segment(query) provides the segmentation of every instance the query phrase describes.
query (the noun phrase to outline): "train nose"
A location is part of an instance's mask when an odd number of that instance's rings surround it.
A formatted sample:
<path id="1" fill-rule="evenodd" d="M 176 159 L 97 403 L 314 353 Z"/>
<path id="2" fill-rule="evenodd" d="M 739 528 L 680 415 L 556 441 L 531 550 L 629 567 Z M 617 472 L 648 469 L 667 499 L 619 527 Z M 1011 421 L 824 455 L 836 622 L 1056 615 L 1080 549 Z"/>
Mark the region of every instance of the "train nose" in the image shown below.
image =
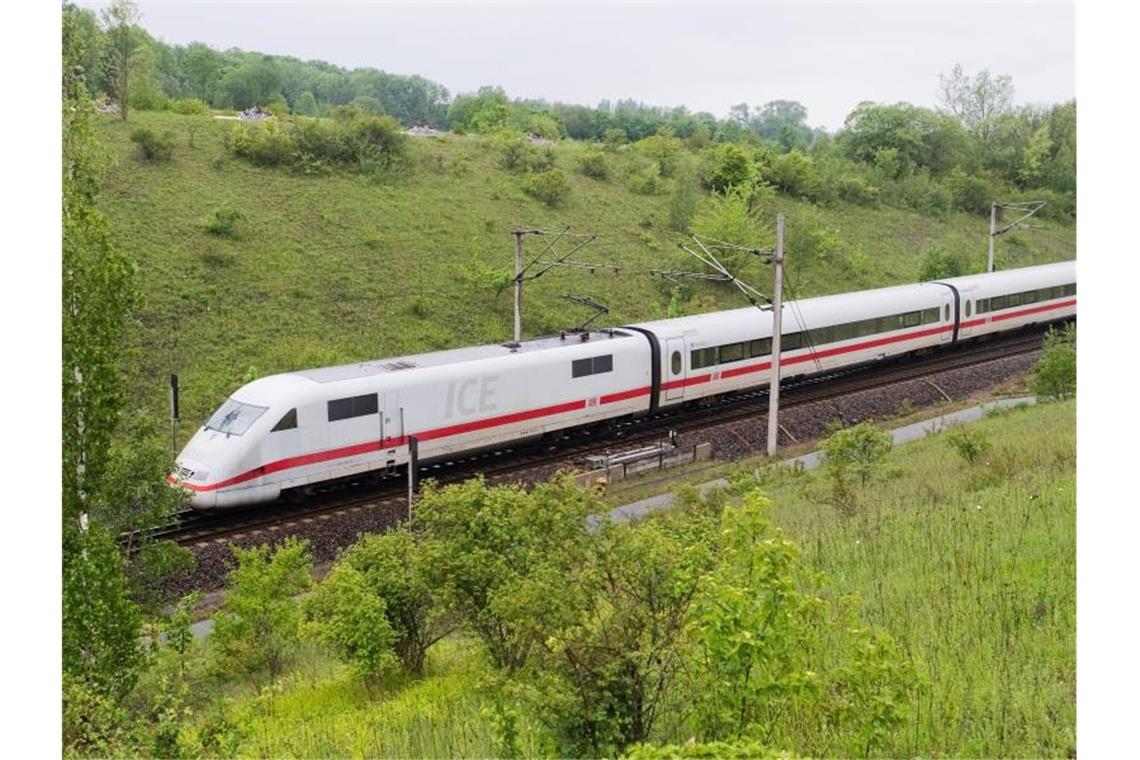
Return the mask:
<path id="1" fill-rule="evenodd" d="M 170 484 L 183 489 L 189 493 L 191 506 L 197 509 L 210 509 L 216 505 L 217 495 L 214 490 L 205 487 L 208 482 L 209 472 L 205 466 L 195 460 L 181 456 L 176 464 L 175 470 L 166 478 Z"/>

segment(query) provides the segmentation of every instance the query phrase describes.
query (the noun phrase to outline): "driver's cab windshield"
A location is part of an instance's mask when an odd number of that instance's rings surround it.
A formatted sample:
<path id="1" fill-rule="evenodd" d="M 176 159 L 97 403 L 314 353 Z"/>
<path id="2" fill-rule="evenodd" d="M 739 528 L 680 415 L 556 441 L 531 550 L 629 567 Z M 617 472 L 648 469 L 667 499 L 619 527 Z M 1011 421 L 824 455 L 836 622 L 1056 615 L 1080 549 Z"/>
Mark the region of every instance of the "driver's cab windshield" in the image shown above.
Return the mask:
<path id="1" fill-rule="evenodd" d="M 269 408 L 240 402 L 230 398 L 216 411 L 204 425 L 205 429 L 217 431 L 229 435 L 239 436 L 245 433 L 249 428 Z"/>

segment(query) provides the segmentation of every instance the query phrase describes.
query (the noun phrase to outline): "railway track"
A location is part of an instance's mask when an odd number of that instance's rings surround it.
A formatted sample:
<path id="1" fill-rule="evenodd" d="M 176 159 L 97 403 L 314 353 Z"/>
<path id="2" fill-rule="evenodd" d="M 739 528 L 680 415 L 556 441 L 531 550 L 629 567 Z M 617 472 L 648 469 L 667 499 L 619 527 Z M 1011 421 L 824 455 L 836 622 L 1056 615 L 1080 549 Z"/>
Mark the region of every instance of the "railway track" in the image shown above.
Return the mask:
<path id="1" fill-rule="evenodd" d="M 556 438 L 424 466 L 419 469 L 418 479 L 432 478 L 442 483 L 459 482 L 480 473 L 493 482 L 545 467 L 570 466 L 582 457 L 618 445 L 624 447 L 658 439 L 668 431 L 690 432 L 722 424 L 767 415 L 768 391 L 761 389 L 722 396 L 707 403 L 658 413 L 599 427 L 564 432 Z M 177 514 L 173 522 L 150 532 L 150 538 L 171 540 L 189 546 L 228 540 L 256 531 L 283 531 L 298 524 L 331 519 L 338 514 L 369 509 L 399 510 L 406 502 L 407 483 L 403 472 L 387 476 L 364 476 L 292 503 L 284 500 L 266 506 L 211 515 L 185 510 Z M 1031 328 L 978 343 L 893 360 L 804 379 L 785 380 L 781 388 L 781 411 L 850 394 L 1039 350 L 1044 330 Z"/>

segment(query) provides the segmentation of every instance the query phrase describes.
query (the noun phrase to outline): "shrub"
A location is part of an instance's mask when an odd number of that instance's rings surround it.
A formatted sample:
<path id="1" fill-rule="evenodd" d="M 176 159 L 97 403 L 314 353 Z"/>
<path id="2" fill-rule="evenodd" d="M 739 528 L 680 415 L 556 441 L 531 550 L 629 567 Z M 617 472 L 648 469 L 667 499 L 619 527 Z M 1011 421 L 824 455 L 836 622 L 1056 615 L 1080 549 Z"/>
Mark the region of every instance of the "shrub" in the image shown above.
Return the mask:
<path id="1" fill-rule="evenodd" d="M 686 232 L 699 204 L 701 194 L 693 171 L 686 167 L 678 170 L 676 174 L 674 189 L 671 195 L 668 208 L 670 229 L 679 232 Z"/>
<path id="2" fill-rule="evenodd" d="M 750 156 L 739 146 L 732 143 L 726 143 L 713 150 L 706 159 L 706 186 L 715 192 L 724 192 L 730 189 L 750 184 L 756 177 L 756 167 Z"/>
<path id="3" fill-rule="evenodd" d="M 236 209 L 223 208 L 214 210 L 212 215 L 206 218 L 202 225 L 204 230 L 211 234 L 236 240 L 241 238 L 241 233 L 238 227 L 239 223 L 245 220 L 244 214 Z"/>
<path id="4" fill-rule="evenodd" d="M 844 175 L 836 179 L 834 185 L 834 190 L 839 199 L 861 206 L 873 206 L 877 204 L 879 199 L 879 191 L 877 187 L 872 186 L 860 177 L 852 175 Z"/>
<path id="5" fill-rule="evenodd" d="M 604 181 L 608 179 L 610 175 L 610 170 L 608 161 L 604 152 L 597 149 L 591 149 L 579 158 L 579 167 L 582 174 L 591 178 Z"/>
<path id="6" fill-rule="evenodd" d="M 139 127 L 132 131 L 130 137 L 131 141 L 138 145 L 143 159 L 150 161 L 167 161 L 171 159 L 173 152 L 175 138 L 173 132 L 165 131 L 160 134 L 146 127 Z"/>
<path id="7" fill-rule="evenodd" d="M 406 167 L 406 138 L 397 120 L 385 115 L 365 115 L 355 108 L 339 107 L 332 110 L 330 120 L 299 118 L 290 121 L 276 120 L 250 125 L 236 125 L 226 137 L 225 146 L 230 152 L 259 166 L 289 166 L 304 174 L 322 173 L 334 165 L 343 166 L 371 176 L 386 175 Z"/>
<path id="8" fill-rule="evenodd" d="M 900 206 L 935 215 L 944 213 L 952 208 L 953 198 L 948 190 L 930 178 L 928 174 L 921 172 L 884 185 L 882 192 L 885 200 L 893 205 Z"/>
<path id="9" fill-rule="evenodd" d="M 603 142 L 606 147 L 611 150 L 627 143 L 628 139 L 627 133 L 623 128 L 617 127 L 610 127 L 605 130 L 603 136 Z"/>
<path id="10" fill-rule="evenodd" d="M 1051 329 L 1046 335 L 1044 348 L 1034 370 L 1032 389 L 1039 398 L 1048 399 L 1065 399 L 1074 395 L 1076 391 L 1077 376 L 1076 355 L 1076 330 L 1071 324 L 1062 331 Z"/>
<path id="11" fill-rule="evenodd" d="M 371 591 L 363 574 L 350 565 L 340 561 L 304 602 L 304 612 L 308 634 L 332 647 L 338 657 L 348 662 L 368 686 L 386 671 L 391 669 L 398 663 L 391 649 L 396 637 L 386 616 L 384 600 Z"/>
<path id="12" fill-rule="evenodd" d="M 234 548 L 237 565 L 229 575 L 222 608 L 214 617 L 215 626 L 212 638 L 216 658 L 222 672 L 244 672 L 251 675 L 266 669 L 272 682 L 280 675 L 298 642 L 301 619 L 296 596 L 311 586 L 312 560 L 306 543 L 290 538 L 274 550 L 265 544 L 249 549 Z"/>
<path id="13" fill-rule="evenodd" d="M 388 629 L 391 633 L 391 645 L 407 673 L 422 674 L 427 650 L 453 629 L 453 624 L 442 616 L 423 563 L 421 546 L 408 529 L 400 528 L 382 535 L 368 534 L 346 551 L 338 565 L 344 565 L 359 573 L 369 595 L 381 601 Z"/>
<path id="14" fill-rule="evenodd" d="M 523 180 L 523 188 L 526 193 L 539 200 L 551 207 L 556 207 L 562 204 L 568 196 L 570 191 L 570 186 L 564 174 L 559 169 L 551 169 L 547 171 L 529 173 Z"/>
<path id="15" fill-rule="evenodd" d="M 797 150 L 793 150 L 786 154 L 776 157 L 763 172 L 764 178 L 779 189 L 790 195 L 806 198 L 817 198 L 820 192 L 821 181 L 818 170 L 812 160 Z"/>
<path id="16" fill-rule="evenodd" d="M 654 163 L 630 173 L 627 179 L 628 188 L 633 192 L 644 195 L 654 195 L 659 191 L 661 184 L 660 167 Z"/>
<path id="17" fill-rule="evenodd" d="M 170 110 L 175 113 L 182 115 L 207 115 L 211 111 L 206 103 L 195 98 L 184 98 L 172 101 L 170 105 Z"/>
<path id="18" fill-rule="evenodd" d="M 493 144 L 500 153 L 503 167 L 508 171 L 517 173 L 540 172 L 553 168 L 556 156 L 552 147 L 536 145 L 517 131 L 502 129 L 494 133 Z"/>
<path id="19" fill-rule="evenodd" d="M 946 439 L 949 445 L 970 465 L 976 464 L 990 449 L 991 445 L 985 433 L 977 427 L 961 425 L 955 425 L 946 432 Z"/>
<path id="20" fill-rule="evenodd" d="M 927 243 L 924 247 L 919 261 L 918 282 L 925 282 L 960 276 L 968 274 L 970 268 L 966 257 L 959 251 L 952 251 L 938 244 Z"/>
<path id="21" fill-rule="evenodd" d="M 833 502 L 841 511 L 849 512 L 855 507 L 856 498 L 852 481 L 857 476 L 861 486 L 865 487 L 891 449 L 892 441 L 890 434 L 878 430 L 871 423 L 864 422 L 854 426 L 837 430 L 824 441 L 823 449 L 826 472 L 831 481 Z"/>
<path id="22" fill-rule="evenodd" d="M 691 228 L 695 234 L 736 245 L 747 247 L 762 247 L 770 242 L 772 237 L 771 230 L 755 210 L 751 208 L 745 190 L 740 187 L 723 194 L 714 194 L 704 201 L 692 221 Z M 728 256 L 734 261 L 741 257 L 737 256 Z"/>
<path id="23" fill-rule="evenodd" d="M 991 208 L 991 204 L 995 199 L 995 191 L 989 182 L 982 178 L 967 174 L 960 169 L 955 169 L 944 179 L 943 183 L 953 199 L 954 207 L 969 213 L 989 215 Z"/>

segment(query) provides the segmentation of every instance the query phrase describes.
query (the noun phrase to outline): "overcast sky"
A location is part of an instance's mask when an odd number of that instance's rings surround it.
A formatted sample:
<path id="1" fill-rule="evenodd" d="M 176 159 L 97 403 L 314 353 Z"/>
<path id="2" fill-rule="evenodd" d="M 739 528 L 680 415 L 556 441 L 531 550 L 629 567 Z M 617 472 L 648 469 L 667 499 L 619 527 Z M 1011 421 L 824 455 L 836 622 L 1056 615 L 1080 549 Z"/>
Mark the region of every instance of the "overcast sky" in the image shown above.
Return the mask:
<path id="1" fill-rule="evenodd" d="M 142 26 L 168 43 L 204 42 L 221 49 L 232 47 L 327 61 L 349 68 L 372 67 L 395 73 L 421 75 L 445 85 L 453 95 L 489 84 L 503 86 L 510 96 L 595 105 L 602 99 L 630 98 L 657 105 L 679 105 L 725 117 L 731 105 L 744 101 L 754 106 L 775 99 L 795 99 L 807 106 L 810 125 L 838 129 L 849 110 L 863 100 L 934 105 L 939 74 L 959 63 L 970 73 L 984 68 L 1013 76 L 1017 102 L 1052 103 L 1075 97 L 1073 3 L 956 2 L 952 3 L 517 3 L 142 2 Z"/>

